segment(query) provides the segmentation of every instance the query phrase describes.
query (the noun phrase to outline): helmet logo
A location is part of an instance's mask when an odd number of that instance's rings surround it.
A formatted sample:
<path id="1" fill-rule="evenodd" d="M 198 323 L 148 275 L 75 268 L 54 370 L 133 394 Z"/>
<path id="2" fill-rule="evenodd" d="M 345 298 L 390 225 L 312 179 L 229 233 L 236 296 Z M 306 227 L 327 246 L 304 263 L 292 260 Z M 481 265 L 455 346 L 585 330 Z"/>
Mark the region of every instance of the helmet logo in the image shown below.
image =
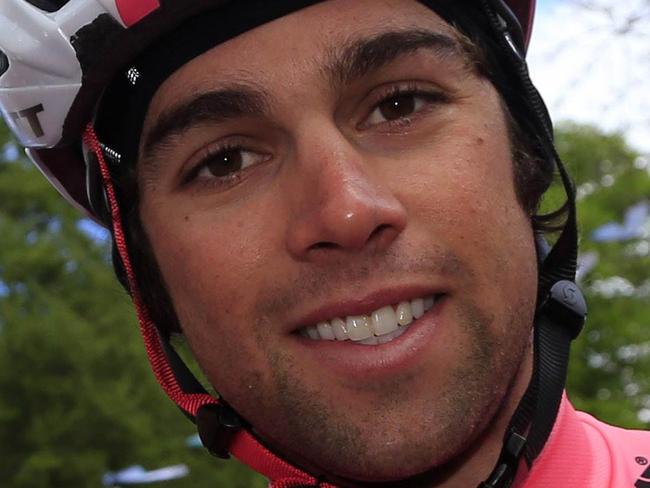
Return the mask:
<path id="1" fill-rule="evenodd" d="M 563 295 L 563 299 L 566 304 L 570 306 L 576 304 L 577 300 L 576 296 L 577 292 L 576 288 L 572 286 L 567 286 L 562 289 Z"/>
<path id="2" fill-rule="evenodd" d="M 16 124 L 24 125 L 25 120 L 26 121 L 34 134 L 38 139 L 44 135 L 44 131 L 37 114 L 44 111 L 43 104 L 39 104 L 19 111 L 9 113 L 10 116 Z"/>

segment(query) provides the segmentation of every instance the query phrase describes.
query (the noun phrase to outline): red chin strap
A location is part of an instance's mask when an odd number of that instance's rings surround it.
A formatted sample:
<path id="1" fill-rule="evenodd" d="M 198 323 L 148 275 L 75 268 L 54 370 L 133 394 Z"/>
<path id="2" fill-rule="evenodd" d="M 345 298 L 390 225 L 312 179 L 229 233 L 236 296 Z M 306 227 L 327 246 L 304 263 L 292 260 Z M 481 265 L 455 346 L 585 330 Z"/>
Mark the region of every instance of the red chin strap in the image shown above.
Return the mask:
<path id="1" fill-rule="evenodd" d="M 195 420 L 201 408 L 221 404 L 218 400 L 206 393 L 188 393 L 183 390 L 171 367 L 155 325 L 151 319 L 137 286 L 126 243 L 119 207 L 109 169 L 104 157 L 104 153 L 93 126 L 89 124 L 84 132 L 83 141 L 86 146 L 95 156 L 99 165 L 107 201 L 111 212 L 114 241 L 126 273 L 146 350 L 147 356 L 155 376 L 165 393 L 182 411 Z M 270 488 L 313 487 L 336 488 L 334 485 L 321 481 L 281 459 L 264 446 L 247 428 L 241 428 L 231 438 L 227 449 L 236 458 L 254 470 L 271 480 Z"/>

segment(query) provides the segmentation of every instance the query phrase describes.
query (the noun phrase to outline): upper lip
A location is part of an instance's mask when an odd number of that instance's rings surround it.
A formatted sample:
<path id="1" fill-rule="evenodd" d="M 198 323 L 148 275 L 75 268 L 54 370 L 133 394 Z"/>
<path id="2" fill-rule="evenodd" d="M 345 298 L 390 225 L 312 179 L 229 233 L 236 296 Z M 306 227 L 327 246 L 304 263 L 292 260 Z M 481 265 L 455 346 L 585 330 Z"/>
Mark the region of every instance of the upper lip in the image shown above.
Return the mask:
<path id="1" fill-rule="evenodd" d="M 347 316 L 367 315 L 385 306 L 392 305 L 405 301 L 443 293 L 442 289 L 429 286 L 410 286 L 395 288 L 388 288 L 375 291 L 360 298 L 349 298 L 355 295 L 360 295 L 358 290 L 350 291 L 345 299 L 339 300 L 333 300 L 328 303 L 322 304 L 303 315 L 297 320 L 291 322 L 289 330 L 291 332 L 339 317 L 343 319 Z"/>

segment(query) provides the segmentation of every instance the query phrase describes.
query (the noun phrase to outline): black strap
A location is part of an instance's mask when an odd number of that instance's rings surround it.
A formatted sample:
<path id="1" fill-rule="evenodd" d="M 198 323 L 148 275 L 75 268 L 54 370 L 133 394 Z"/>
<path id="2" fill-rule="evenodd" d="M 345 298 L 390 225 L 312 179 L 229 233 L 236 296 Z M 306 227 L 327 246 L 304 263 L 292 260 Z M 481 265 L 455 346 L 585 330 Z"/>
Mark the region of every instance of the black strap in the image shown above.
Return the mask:
<path id="1" fill-rule="evenodd" d="M 506 433 L 502 450 L 496 466 L 490 476 L 479 488 L 503 488 L 511 486 L 517 472 L 522 454 L 529 468 L 545 446 L 554 425 L 561 401 L 567 372 L 570 344 L 582 328 L 586 314 L 586 307 L 584 299 L 578 287 L 571 281 L 560 281 L 553 286 L 548 298 L 543 305 L 536 321 L 534 334 L 534 367 L 531 382 L 511 421 Z"/>
<path id="2" fill-rule="evenodd" d="M 552 430 L 559 408 L 565 384 L 571 338 L 569 329 L 543 315 L 538 322 L 535 332 L 538 337 L 537 341 L 540 352 L 535 359 L 538 373 L 535 378 L 536 402 L 531 428 L 524 451 L 524 455 L 529 468 L 543 448 Z"/>
<path id="3" fill-rule="evenodd" d="M 171 344 L 169 339 L 159 334 L 159 338 L 163 348 L 166 357 L 176 379 L 184 392 L 190 394 L 207 394 L 207 392 L 201 383 L 196 378 Z"/>
<path id="4" fill-rule="evenodd" d="M 541 146 L 549 161 L 555 162 L 567 195 L 567 220 L 557 241 L 540 266 L 538 296 L 538 305 L 534 333 L 534 366 L 531 381 L 512 418 L 504 438 L 504 444 L 495 468 L 486 481 L 480 484 L 479 488 L 505 488 L 511 486 L 517 473 L 522 455 L 529 468 L 543 448 L 553 428 L 565 385 L 571 339 L 577 336 L 584 323 L 586 308 L 583 296 L 573 281 L 577 264 L 577 229 L 574 186 L 555 149 L 553 142 L 553 127 L 547 110 L 538 92 L 530 80 L 523 52 L 512 41 L 512 32 L 518 32 L 510 25 L 511 19 L 503 9 L 504 3 L 500 0 L 481 0 L 495 31 L 501 33 L 500 42 L 505 52 L 509 52 L 513 63 L 517 68 L 517 76 L 526 95 Z"/>
<path id="5" fill-rule="evenodd" d="M 229 449 L 232 438 L 245 424 L 239 415 L 222 399 L 219 403 L 205 405 L 200 408 L 195 417 L 182 409 L 183 414 L 196 424 L 201 442 L 210 453 L 219 458 L 226 459 L 230 458 Z M 185 393 L 208 394 L 205 389 L 190 370 L 167 338 L 158 334 L 169 364 L 180 386 Z"/>

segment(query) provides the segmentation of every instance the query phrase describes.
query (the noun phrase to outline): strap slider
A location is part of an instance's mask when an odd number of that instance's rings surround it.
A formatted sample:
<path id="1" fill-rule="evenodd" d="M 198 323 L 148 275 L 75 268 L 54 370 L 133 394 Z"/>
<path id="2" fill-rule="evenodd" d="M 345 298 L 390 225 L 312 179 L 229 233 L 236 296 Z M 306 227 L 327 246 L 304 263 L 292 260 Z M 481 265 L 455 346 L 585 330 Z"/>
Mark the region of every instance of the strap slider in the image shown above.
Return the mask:
<path id="1" fill-rule="evenodd" d="M 541 308 L 547 314 L 549 318 L 569 328 L 571 332 L 571 339 L 575 339 L 581 332 L 585 322 L 587 314 L 587 308 L 584 296 L 580 289 L 574 282 L 566 280 L 562 280 L 555 283 L 550 290 L 548 298 Z"/>
<path id="2" fill-rule="evenodd" d="M 196 422 L 200 439 L 202 443 L 211 454 L 222 459 L 230 459 L 229 448 L 233 436 L 244 426 L 241 419 L 234 410 L 227 405 L 220 403 L 212 403 L 201 406 L 196 415 Z"/>
<path id="3" fill-rule="evenodd" d="M 518 463 L 521 456 L 525 447 L 527 440 L 525 437 L 513 431 L 512 431 L 505 444 L 503 456 L 506 457 L 509 463 Z"/>
<path id="4" fill-rule="evenodd" d="M 520 458 L 523 453 L 527 439 L 513 430 L 511 430 L 504 444 L 496 467 L 491 474 L 487 481 L 480 484 L 478 488 L 498 488 L 508 486 L 514 477 L 518 466 Z"/>

